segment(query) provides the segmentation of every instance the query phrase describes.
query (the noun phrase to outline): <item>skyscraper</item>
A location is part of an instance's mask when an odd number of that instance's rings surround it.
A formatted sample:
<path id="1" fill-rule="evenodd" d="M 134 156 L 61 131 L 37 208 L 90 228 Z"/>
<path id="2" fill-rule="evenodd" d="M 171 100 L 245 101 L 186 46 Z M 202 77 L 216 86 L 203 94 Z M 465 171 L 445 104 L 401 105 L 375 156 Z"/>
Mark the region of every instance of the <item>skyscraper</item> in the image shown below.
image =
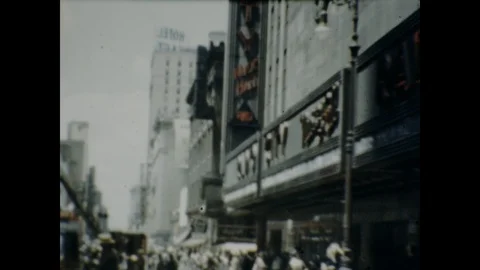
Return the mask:
<path id="1" fill-rule="evenodd" d="M 186 169 L 188 165 L 188 145 L 190 129 L 188 106 L 184 100 L 195 77 L 196 67 L 196 50 L 177 47 L 166 48 L 158 45 L 152 56 L 150 94 L 150 104 L 147 159 L 147 185 L 150 191 L 147 204 L 148 208 L 145 223 L 145 229 L 152 235 L 156 235 L 160 238 L 165 239 L 169 237 L 172 228 L 168 218 L 171 212 L 178 209 L 179 203 L 178 197 L 186 176 Z"/>

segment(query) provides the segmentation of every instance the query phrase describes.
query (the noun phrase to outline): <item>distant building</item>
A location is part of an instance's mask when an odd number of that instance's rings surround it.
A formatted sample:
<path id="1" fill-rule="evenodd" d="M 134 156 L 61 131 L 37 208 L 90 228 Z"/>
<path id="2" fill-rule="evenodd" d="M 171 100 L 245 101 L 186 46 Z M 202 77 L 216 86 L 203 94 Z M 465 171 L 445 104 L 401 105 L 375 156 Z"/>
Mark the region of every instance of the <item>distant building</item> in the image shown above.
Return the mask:
<path id="1" fill-rule="evenodd" d="M 150 97 L 149 130 L 149 136 L 150 144 L 154 144 L 154 139 L 156 131 L 159 127 L 155 125 L 157 121 L 170 121 L 175 118 L 188 119 L 188 107 L 183 100 L 189 90 L 189 88 L 195 77 L 196 65 L 195 66 L 196 54 L 194 49 L 183 49 L 174 51 L 167 49 L 157 48 L 152 55 L 151 70 Z"/>
<path id="2" fill-rule="evenodd" d="M 70 202 L 70 200 L 66 190 L 62 183 L 60 183 L 60 210 L 67 209 L 68 205 Z M 68 175 L 68 167 L 61 153 L 60 154 L 60 171 L 61 175 Z"/>
<path id="3" fill-rule="evenodd" d="M 89 123 L 84 121 L 72 121 L 68 123 L 67 137 L 68 135 L 68 140 L 75 141 L 79 141 L 84 142 L 83 150 L 84 154 L 83 161 L 83 166 L 82 170 L 83 172 L 82 179 L 86 179 L 88 172 L 88 145 Z"/>
<path id="4" fill-rule="evenodd" d="M 83 183 L 86 177 L 83 177 L 86 175 L 85 168 L 85 163 L 87 162 L 85 150 L 85 142 L 81 141 L 68 140 L 64 140 L 60 142 L 60 150 L 63 157 L 65 163 L 68 168 L 68 180 L 73 189 L 76 191 L 79 196 L 82 196 Z"/>
<path id="5" fill-rule="evenodd" d="M 130 203 L 129 224 L 129 230 L 140 230 L 143 224 L 142 223 L 141 205 L 142 195 L 142 187 L 139 183 L 132 188 L 130 190 Z"/>
<path id="6" fill-rule="evenodd" d="M 172 212 L 178 209 L 180 191 L 185 181 L 188 165 L 188 145 L 190 133 L 189 113 L 188 106 L 184 100 L 195 77 L 196 67 L 196 53 L 194 49 L 174 47 L 157 46 L 152 57 L 150 93 L 150 104 L 147 159 L 148 163 L 146 171 L 146 184 L 149 189 L 147 203 L 148 207 L 145 218 L 145 230 L 151 235 L 155 234 L 164 239 L 168 238 L 172 228 L 169 218 Z"/>

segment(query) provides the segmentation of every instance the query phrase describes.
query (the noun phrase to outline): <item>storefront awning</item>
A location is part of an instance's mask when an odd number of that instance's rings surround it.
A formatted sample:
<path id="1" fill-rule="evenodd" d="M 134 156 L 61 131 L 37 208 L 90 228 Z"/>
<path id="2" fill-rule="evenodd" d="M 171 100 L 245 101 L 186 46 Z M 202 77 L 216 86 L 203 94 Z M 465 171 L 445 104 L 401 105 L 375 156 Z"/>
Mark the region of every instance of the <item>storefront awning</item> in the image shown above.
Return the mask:
<path id="1" fill-rule="evenodd" d="M 198 247 L 207 242 L 207 238 L 206 237 L 203 237 L 199 238 L 191 238 L 182 243 L 180 246 L 187 248 L 191 248 Z"/>
<path id="2" fill-rule="evenodd" d="M 224 251 L 235 252 L 256 252 L 257 250 L 257 245 L 254 243 L 231 242 L 226 242 L 217 246 L 220 250 Z"/>

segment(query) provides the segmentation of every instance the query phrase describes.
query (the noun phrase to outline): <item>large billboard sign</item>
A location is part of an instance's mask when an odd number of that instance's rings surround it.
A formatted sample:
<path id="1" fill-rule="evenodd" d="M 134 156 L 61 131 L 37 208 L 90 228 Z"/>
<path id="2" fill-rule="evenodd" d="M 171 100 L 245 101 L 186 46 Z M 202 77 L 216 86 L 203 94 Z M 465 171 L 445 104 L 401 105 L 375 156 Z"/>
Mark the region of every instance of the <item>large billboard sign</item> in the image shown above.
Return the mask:
<path id="1" fill-rule="evenodd" d="M 239 56 L 234 64 L 233 77 L 234 83 L 233 92 L 235 108 L 232 123 L 234 125 L 255 125 L 257 121 L 258 101 L 257 95 L 260 49 L 261 21 L 261 3 L 247 2 L 239 5 L 237 16 L 237 24 L 236 34 L 237 32 L 236 48 Z"/>

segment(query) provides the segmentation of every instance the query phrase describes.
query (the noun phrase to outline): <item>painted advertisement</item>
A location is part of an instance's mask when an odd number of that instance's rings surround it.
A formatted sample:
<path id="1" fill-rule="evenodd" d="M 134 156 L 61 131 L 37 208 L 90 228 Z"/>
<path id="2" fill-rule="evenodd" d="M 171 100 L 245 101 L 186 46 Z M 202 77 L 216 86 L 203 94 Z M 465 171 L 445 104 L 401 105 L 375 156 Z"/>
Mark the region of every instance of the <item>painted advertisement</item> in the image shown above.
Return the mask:
<path id="1" fill-rule="evenodd" d="M 257 117 L 258 109 L 258 101 L 257 94 L 259 78 L 260 43 L 261 31 L 261 2 L 251 2 L 241 1 L 238 6 L 236 36 L 236 49 L 238 57 L 234 63 L 233 76 L 233 98 L 234 110 L 231 122 L 232 126 L 256 126 L 258 123 Z"/>

